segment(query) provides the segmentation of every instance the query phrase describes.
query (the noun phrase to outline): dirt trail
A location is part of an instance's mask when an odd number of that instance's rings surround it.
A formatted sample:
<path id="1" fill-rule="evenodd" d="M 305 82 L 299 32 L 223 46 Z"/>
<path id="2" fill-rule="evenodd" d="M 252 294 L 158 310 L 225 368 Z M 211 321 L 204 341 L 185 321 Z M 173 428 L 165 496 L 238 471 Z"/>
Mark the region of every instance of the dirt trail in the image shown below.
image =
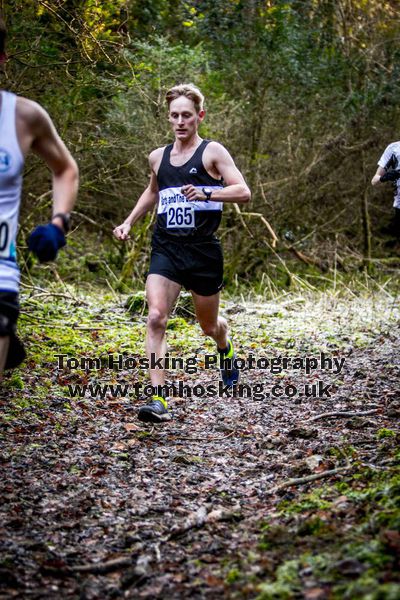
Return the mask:
<path id="1" fill-rule="evenodd" d="M 279 503 L 324 483 L 339 481 L 346 475 L 354 475 L 367 464 L 379 470 L 388 458 L 377 445 L 377 431 L 396 429 L 400 412 L 400 329 L 392 317 L 381 320 L 362 349 L 352 344 L 352 330 L 343 342 L 345 323 L 333 332 L 342 342 L 324 349 L 332 357 L 346 359 L 341 373 L 314 370 L 309 375 L 300 369 L 274 374 L 265 369 L 243 370 L 242 381 L 252 385 L 291 385 L 300 390 L 306 381 L 311 385 L 319 379 L 330 386 L 331 398 L 282 397 L 276 398 L 177 398 L 171 402 L 174 418 L 170 423 L 154 427 L 141 425 L 135 418 L 136 403 L 126 398 L 84 399 L 49 396 L 40 406 L 13 407 L 16 391 L 3 392 L 2 400 L 0 541 L 0 598 L 196 598 L 256 598 L 258 582 L 272 578 L 276 565 L 285 558 L 285 546 L 277 544 L 274 555 L 263 556 L 259 551 L 260 524 L 276 514 Z M 260 308 L 247 306 L 237 312 L 231 307 L 231 318 L 240 334 L 239 356 L 247 356 L 249 352 L 276 357 L 282 356 L 282 346 L 271 350 L 252 347 L 261 327 L 268 328 L 260 317 Z M 271 343 L 282 334 L 281 326 L 285 317 L 269 307 L 263 313 L 269 324 Z M 218 382 L 218 372 L 200 372 L 186 378 L 199 385 Z M 291 349 L 291 356 L 306 356 L 309 338 L 302 333 L 298 346 Z M 240 583 L 233 566 L 246 563 L 250 577 Z M 296 308 L 294 325 L 307 322 L 308 308 Z M 315 417 L 330 412 L 358 413 L 362 416 L 343 415 Z M 59 377 L 59 370 L 48 373 L 49 380 Z M 329 592 L 322 590 L 317 598 L 329 598 Z M 316 482 L 306 482 L 309 475 L 317 475 Z M 350 447 L 355 449 L 353 457 L 345 450 Z M 289 479 L 302 480 L 289 486 Z M 29 398 L 29 384 L 23 392 Z M 248 561 L 252 551 L 257 558 Z M 304 591 L 298 597 L 310 597 Z"/>

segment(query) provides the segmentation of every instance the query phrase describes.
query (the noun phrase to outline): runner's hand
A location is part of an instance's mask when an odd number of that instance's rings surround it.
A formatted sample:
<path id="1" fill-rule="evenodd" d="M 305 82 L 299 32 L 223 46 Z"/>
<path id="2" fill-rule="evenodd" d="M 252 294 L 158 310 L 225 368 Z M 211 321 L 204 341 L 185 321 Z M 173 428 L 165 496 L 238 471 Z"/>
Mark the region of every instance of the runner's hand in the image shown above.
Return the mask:
<path id="1" fill-rule="evenodd" d="M 113 231 L 114 236 L 119 240 L 125 241 L 129 239 L 131 239 L 129 234 L 131 227 L 132 226 L 126 223 L 122 223 L 122 224 L 116 227 Z"/>
<path id="2" fill-rule="evenodd" d="M 400 170 L 390 170 L 380 177 L 380 181 L 382 182 L 393 181 L 397 181 L 400 177 Z"/>
<path id="3" fill-rule="evenodd" d="M 203 192 L 194 186 L 190 184 L 191 185 L 186 185 L 181 188 L 181 193 L 190 201 L 205 201 L 206 197 Z"/>

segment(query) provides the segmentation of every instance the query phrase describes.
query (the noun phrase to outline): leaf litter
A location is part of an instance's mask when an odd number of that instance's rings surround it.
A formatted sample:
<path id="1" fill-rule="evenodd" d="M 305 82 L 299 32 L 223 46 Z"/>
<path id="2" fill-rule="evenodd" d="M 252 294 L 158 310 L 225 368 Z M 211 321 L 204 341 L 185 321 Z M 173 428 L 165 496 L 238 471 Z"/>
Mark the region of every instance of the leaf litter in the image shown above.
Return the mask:
<path id="1" fill-rule="evenodd" d="M 145 315 L 127 312 L 126 299 L 88 294 L 81 298 L 76 293 L 49 301 L 26 298 L 20 329 L 29 349 L 28 361 L 23 367 L 5 376 L 0 394 L 1 420 L 0 598 L 257 598 L 368 598 L 367 594 L 396 594 L 398 588 L 399 512 L 399 460 L 399 307 L 387 293 L 341 299 L 328 294 L 291 298 L 287 303 L 224 302 L 238 356 L 256 355 L 271 358 L 327 355 L 345 359 L 342 372 L 291 370 L 243 369 L 241 379 L 248 384 L 310 386 L 319 379 L 332 386 L 330 398 L 281 397 L 257 399 L 241 397 L 172 399 L 173 420 L 162 426 L 146 426 L 136 420 L 136 409 L 146 399 L 106 395 L 71 397 L 67 385 L 147 382 L 147 372 L 140 368 L 120 370 L 59 367 L 56 356 L 95 358 L 113 353 L 137 357 L 144 356 Z M 198 358 L 198 365 L 215 348 L 192 321 L 179 317 L 168 333 L 170 355 Z M 176 371 L 169 373 L 170 381 L 183 381 L 193 386 L 219 382 L 218 368 L 188 374 Z"/>

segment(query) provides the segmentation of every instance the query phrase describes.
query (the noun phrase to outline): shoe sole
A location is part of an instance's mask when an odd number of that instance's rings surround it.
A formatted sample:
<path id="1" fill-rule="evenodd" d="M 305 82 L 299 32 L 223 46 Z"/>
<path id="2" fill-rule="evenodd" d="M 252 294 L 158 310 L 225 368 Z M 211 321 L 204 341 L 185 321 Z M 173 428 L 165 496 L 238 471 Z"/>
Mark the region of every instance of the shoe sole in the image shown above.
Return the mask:
<path id="1" fill-rule="evenodd" d="M 157 423 L 165 422 L 171 420 L 171 415 L 168 413 L 163 414 L 159 415 L 150 411 L 141 410 L 138 414 L 138 419 L 142 421 L 142 422 Z"/>

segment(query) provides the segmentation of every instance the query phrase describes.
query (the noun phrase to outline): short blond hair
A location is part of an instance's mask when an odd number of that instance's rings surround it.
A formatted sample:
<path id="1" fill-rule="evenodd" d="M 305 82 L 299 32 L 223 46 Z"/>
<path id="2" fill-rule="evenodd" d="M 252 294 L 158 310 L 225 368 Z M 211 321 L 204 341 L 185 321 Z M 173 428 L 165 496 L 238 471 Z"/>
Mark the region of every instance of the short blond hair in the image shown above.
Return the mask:
<path id="1" fill-rule="evenodd" d="M 169 108 L 172 101 L 176 99 L 181 96 L 186 97 L 194 102 L 195 109 L 198 114 L 203 109 L 204 101 L 204 97 L 200 90 L 192 83 L 186 84 L 180 84 L 173 87 L 167 91 L 165 98 Z"/>

